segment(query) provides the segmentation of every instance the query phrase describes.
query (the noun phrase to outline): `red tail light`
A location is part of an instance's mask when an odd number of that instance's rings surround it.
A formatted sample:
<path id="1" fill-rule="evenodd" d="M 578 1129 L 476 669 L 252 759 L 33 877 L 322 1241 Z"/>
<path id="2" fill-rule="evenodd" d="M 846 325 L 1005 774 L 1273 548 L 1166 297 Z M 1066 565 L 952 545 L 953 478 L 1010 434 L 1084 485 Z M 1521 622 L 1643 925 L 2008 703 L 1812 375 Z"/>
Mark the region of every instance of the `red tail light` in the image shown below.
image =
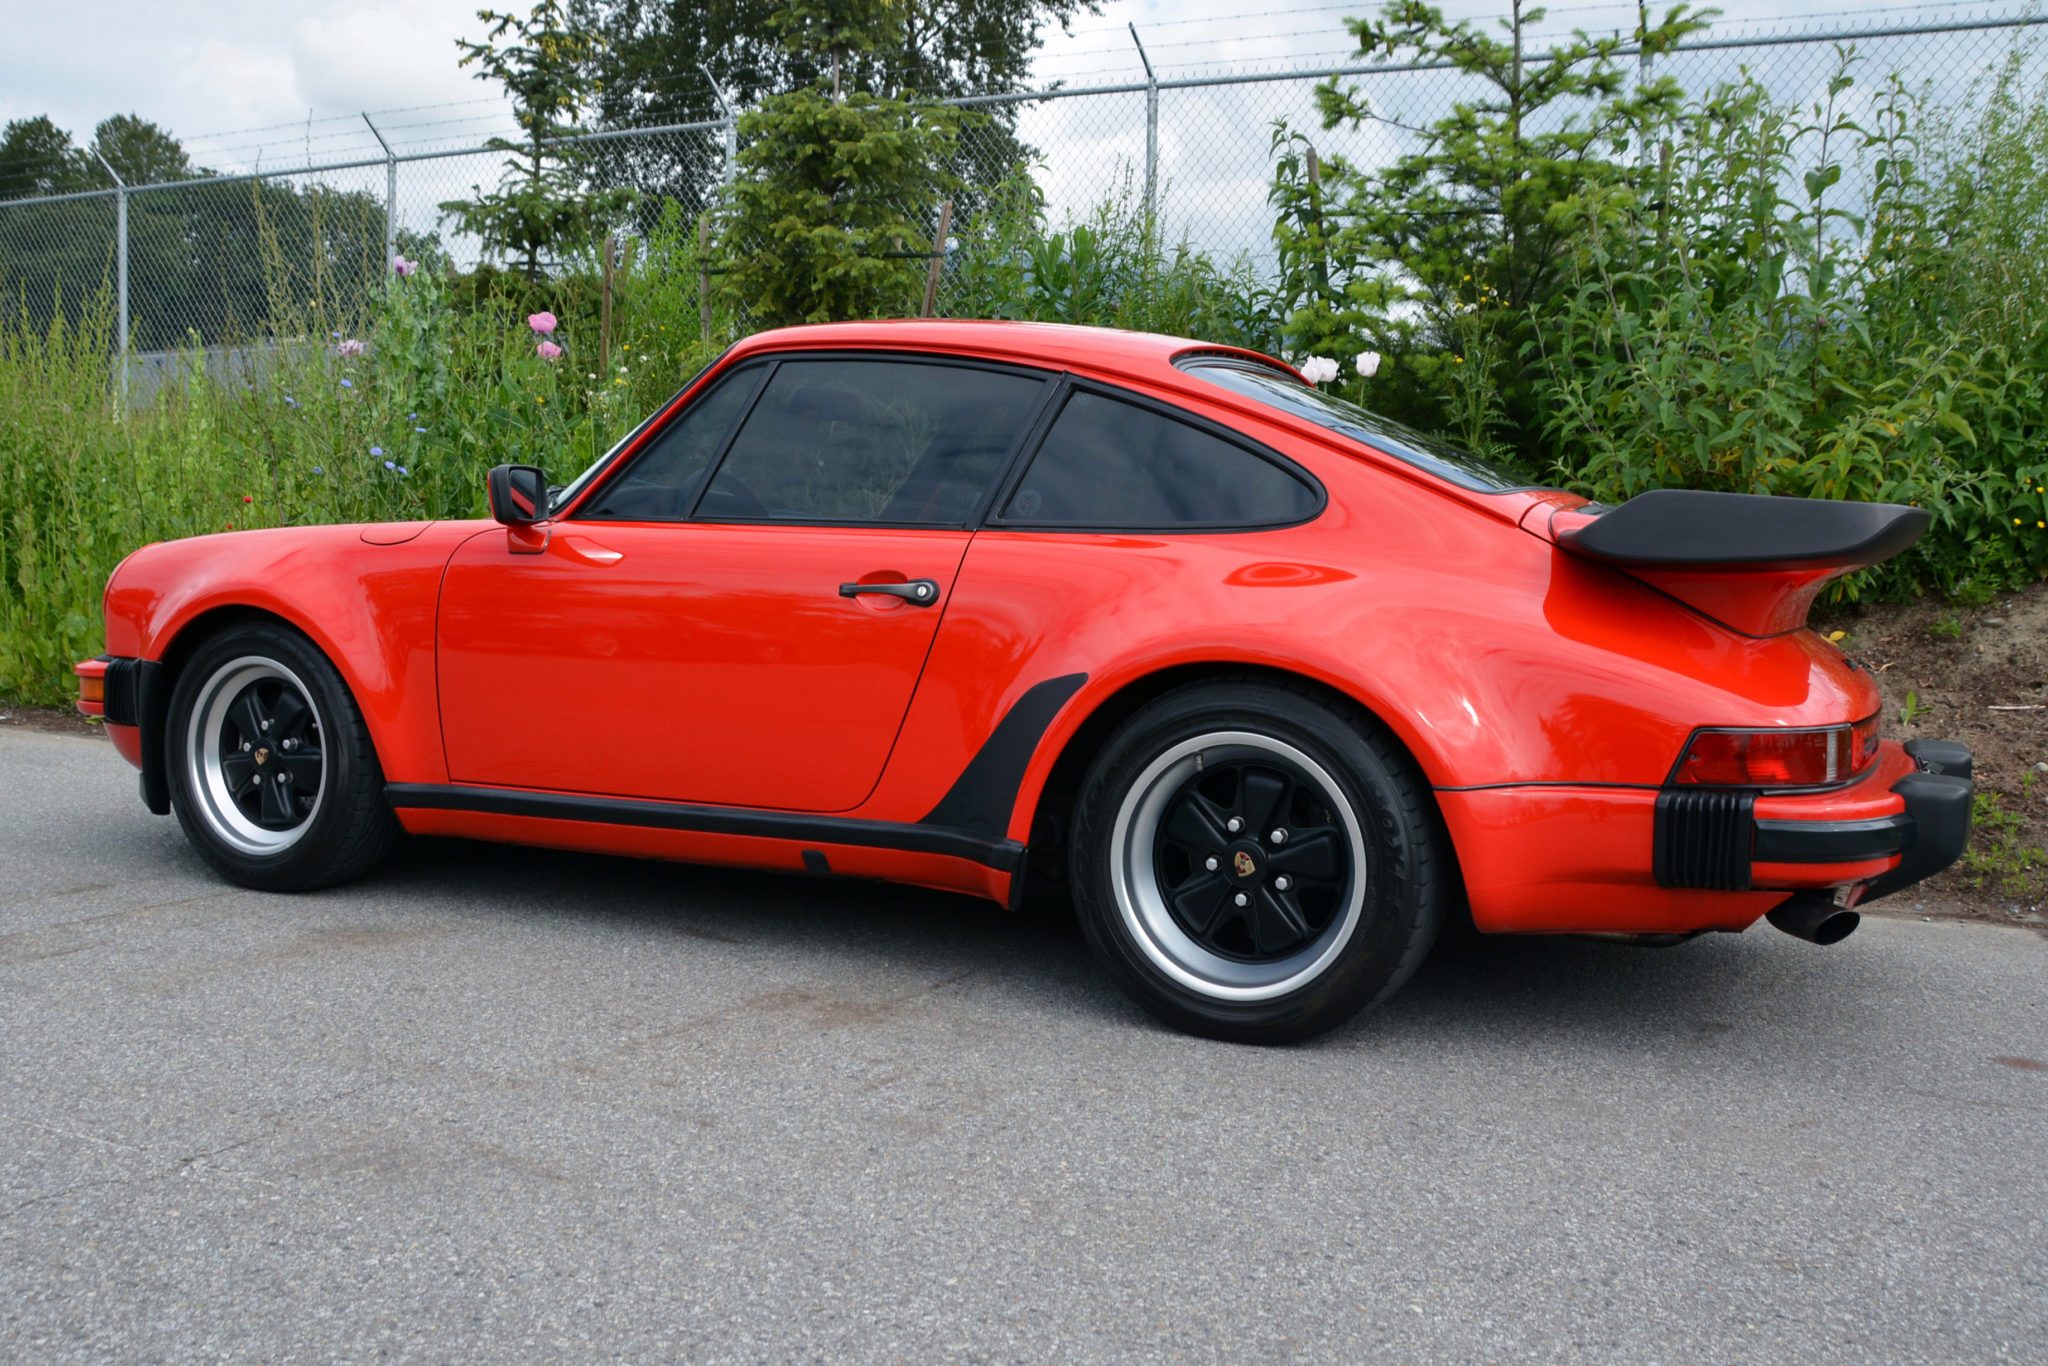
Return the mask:
<path id="1" fill-rule="evenodd" d="M 1755 787 L 1797 787 L 1818 786 L 1848 780 L 1868 767 L 1877 757 L 1879 742 L 1879 717 L 1874 715 L 1858 723 L 1822 729 L 1791 731 L 1700 730 L 1695 733 L 1672 779 L 1680 785 Z"/>

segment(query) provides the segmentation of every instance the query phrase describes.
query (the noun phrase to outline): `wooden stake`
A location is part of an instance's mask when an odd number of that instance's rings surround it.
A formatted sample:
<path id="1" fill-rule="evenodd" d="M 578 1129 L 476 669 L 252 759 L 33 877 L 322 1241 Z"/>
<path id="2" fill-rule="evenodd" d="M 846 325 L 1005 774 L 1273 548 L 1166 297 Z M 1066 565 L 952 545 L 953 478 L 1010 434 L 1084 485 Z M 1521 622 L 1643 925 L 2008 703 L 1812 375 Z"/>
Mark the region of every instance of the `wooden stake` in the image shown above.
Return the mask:
<path id="1" fill-rule="evenodd" d="M 934 316 L 937 290 L 944 263 L 945 249 L 950 232 L 953 203 L 950 197 L 941 204 L 922 302 L 921 317 L 928 318 Z"/>
<path id="2" fill-rule="evenodd" d="M 698 242 L 700 266 L 700 331 L 702 344 L 708 347 L 712 339 L 712 317 L 708 261 L 709 256 L 710 227 L 708 214 L 699 219 Z"/>
<path id="3" fill-rule="evenodd" d="M 608 380 L 610 375 L 609 358 L 609 345 L 611 341 L 616 240 L 614 234 L 606 233 L 602 243 L 601 276 L 602 280 L 601 303 L 599 374 Z"/>

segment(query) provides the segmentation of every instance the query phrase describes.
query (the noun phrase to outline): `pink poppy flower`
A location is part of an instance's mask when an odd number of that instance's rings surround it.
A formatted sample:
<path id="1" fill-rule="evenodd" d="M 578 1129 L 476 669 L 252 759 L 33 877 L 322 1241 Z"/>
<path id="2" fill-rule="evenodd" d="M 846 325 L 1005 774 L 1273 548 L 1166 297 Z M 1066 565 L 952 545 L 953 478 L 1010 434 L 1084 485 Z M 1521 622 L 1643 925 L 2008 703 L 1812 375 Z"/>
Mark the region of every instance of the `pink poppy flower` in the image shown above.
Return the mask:
<path id="1" fill-rule="evenodd" d="M 354 339 L 340 341 L 335 348 L 336 354 L 343 358 L 351 358 L 361 356 L 365 351 L 365 345 L 362 341 Z"/>
<path id="2" fill-rule="evenodd" d="M 559 324 L 555 315 L 547 311 L 542 311 L 531 315 L 526 319 L 531 330 L 537 334 L 545 335 L 553 333 Z"/>
<path id="3" fill-rule="evenodd" d="M 553 361 L 563 355 L 563 349 L 550 341 L 543 340 L 537 344 L 535 350 L 537 356 L 544 360 Z"/>

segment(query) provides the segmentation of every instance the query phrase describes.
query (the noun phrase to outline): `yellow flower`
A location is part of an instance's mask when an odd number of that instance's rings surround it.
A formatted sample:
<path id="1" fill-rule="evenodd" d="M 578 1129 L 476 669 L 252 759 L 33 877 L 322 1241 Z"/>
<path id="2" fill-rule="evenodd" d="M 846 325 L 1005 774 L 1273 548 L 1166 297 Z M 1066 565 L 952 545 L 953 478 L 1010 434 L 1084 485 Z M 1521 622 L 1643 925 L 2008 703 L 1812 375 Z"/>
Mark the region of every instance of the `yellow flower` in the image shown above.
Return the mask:
<path id="1" fill-rule="evenodd" d="M 546 397 L 543 395 L 537 397 L 537 402 L 542 405 L 544 405 L 546 401 Z"/>
<path id="2" fill-rule="evenodd" d="M 1839 642 L 1846 638 L 1847 632 L 1843 630 L 1836 630 L 1829 633 L 1828 638 L 1830 642 Z"/>

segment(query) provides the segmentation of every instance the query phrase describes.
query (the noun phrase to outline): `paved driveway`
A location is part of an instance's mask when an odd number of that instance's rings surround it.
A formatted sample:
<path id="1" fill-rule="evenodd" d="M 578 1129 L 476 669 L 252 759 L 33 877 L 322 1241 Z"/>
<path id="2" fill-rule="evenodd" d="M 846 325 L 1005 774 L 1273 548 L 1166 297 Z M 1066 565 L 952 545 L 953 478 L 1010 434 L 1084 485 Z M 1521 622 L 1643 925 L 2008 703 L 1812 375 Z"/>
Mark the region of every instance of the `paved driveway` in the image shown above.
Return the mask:
<path id="1" fill-rule="evenodd" d="M 1318 1045 L 1278 1052 L 1206 1043 L 1157 1029 L 1098 979 L 1071 924 L 930 893 L 422 842 L 375 880 L 337 893 L 283 900 L 224 887 L 135 799 L 132 773 L 99 740 L 0 733 L 0 1358 L 667 1357 L 763 1359 L 1438 1357 L 2033 1359 L 2048 1347 L 2048 940 L 2020 931 L 1880 919 L 1840 948 L 1821 951 L 1766 930 L 1655 952 L 1580 942 L 1496 942 L 1431 964 L 1400 998 Z"/>

